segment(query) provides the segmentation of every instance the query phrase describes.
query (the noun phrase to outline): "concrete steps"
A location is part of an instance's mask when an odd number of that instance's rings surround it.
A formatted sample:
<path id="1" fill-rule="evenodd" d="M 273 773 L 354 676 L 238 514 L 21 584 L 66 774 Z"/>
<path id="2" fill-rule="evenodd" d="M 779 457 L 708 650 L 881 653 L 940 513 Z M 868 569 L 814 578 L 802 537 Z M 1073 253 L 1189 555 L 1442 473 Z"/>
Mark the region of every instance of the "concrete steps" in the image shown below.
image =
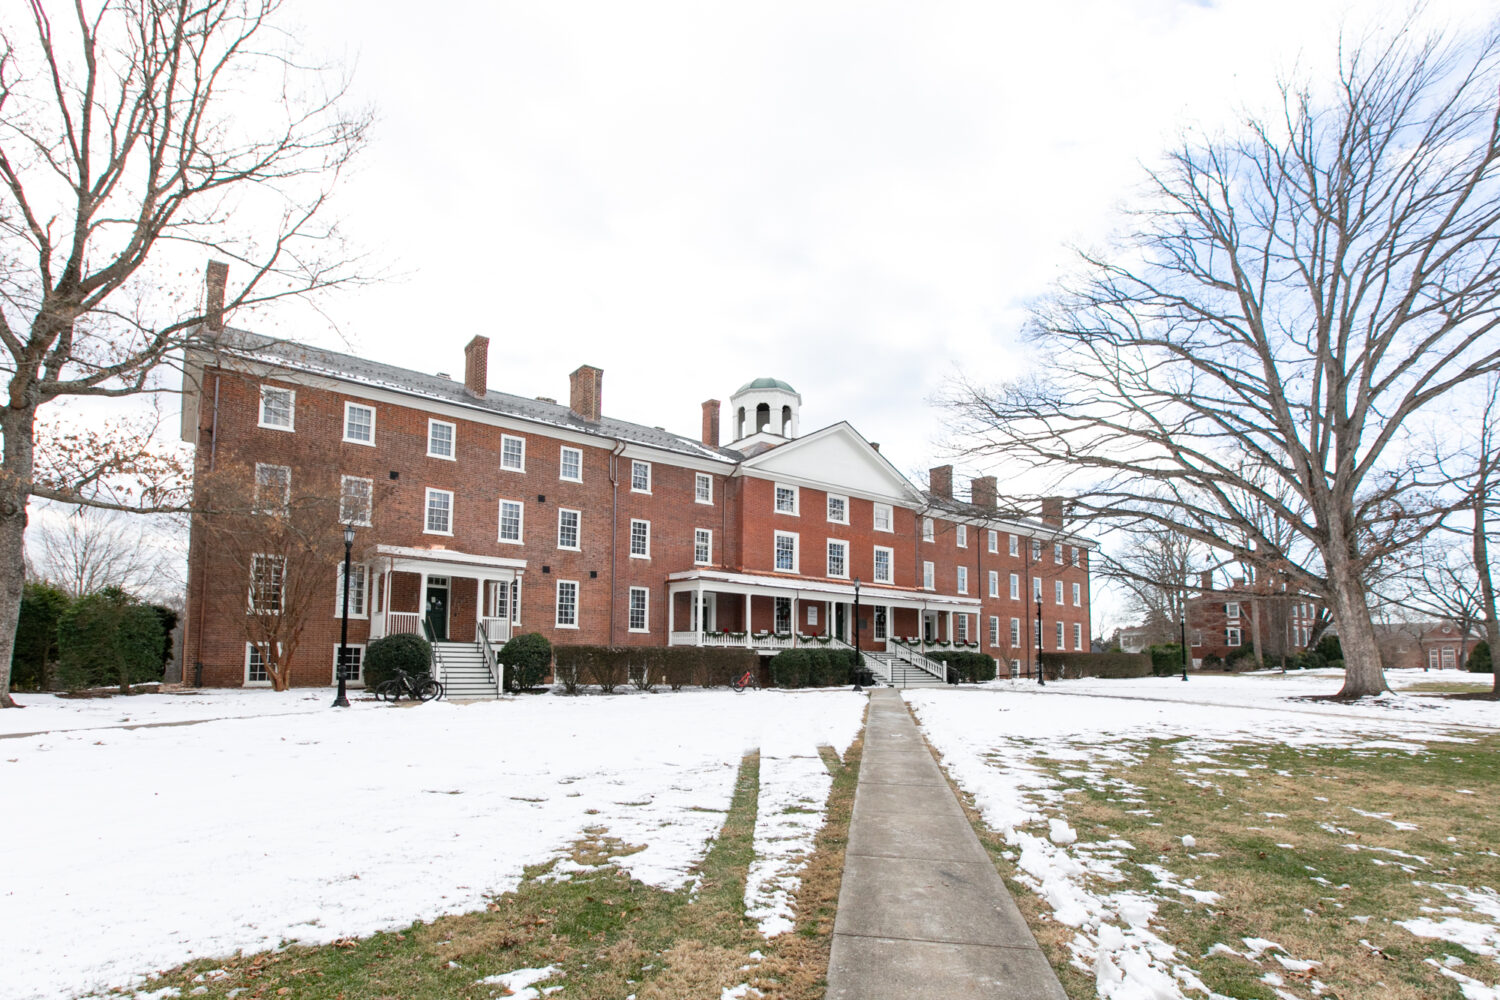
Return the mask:
<path id="1" fill-rule="evenodd" d="M 893 654 L 884 652 L 865 652 L 866 658 L 875 674 L 889 686 L 900 688 L 935 687 L 944 686 L 945 681 L 920 668 L 901 660 Z"/>
<path id="2" fill-rule="evenodd" d="M 482 649 L 478 643 L 442 642 L 434 644 L 435 673 L 444 686 L 446 700 L 496 699 L 499 695 L 496 679 L 492 678 L 485 664 Z"/>

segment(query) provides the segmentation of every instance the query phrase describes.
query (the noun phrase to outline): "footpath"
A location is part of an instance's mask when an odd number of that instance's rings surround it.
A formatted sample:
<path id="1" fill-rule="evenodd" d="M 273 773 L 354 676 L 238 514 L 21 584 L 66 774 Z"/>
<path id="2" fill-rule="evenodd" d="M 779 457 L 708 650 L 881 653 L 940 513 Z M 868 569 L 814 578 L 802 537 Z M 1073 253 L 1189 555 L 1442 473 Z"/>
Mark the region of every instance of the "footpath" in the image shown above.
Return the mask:
<path id="1" fill-rule="evenodd" d="M 1017 1000 L 1066 1000 L 1066 995 L 986 853 L 896 690 L 876 687 L 872 692 L 830 958 L 827 1000 L 864 1000 L 874 997 Z"/>

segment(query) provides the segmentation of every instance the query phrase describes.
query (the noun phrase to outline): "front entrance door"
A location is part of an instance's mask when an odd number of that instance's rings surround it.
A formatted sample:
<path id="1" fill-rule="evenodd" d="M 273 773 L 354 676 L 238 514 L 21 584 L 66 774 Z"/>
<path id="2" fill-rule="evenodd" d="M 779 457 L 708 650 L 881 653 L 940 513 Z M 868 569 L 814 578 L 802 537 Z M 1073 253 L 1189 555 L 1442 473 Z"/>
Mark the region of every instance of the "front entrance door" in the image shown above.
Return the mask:
<path id="1" fill-rule="evenodd" d="M 849 642 L 848 605 L 843 603 L 835 603 L 833 607 L 834 611 L 834 627 L 832 633 L 834 637 L 846 642 Z"/>
<path id="2" fill-rule="evenodd" d="M 442 642 L 448 640 L 449 610 L 449 580 L 445 577 L 429 577 L 425 601 L 427 623 L 434 641 Z"/>
<path id="3" fill-rule="evenodd" d="M 923 637 L 926 642 L 937 642 L 938 618 L 937 613 L 933 612 L 925 612 L 923 616 Z"/>

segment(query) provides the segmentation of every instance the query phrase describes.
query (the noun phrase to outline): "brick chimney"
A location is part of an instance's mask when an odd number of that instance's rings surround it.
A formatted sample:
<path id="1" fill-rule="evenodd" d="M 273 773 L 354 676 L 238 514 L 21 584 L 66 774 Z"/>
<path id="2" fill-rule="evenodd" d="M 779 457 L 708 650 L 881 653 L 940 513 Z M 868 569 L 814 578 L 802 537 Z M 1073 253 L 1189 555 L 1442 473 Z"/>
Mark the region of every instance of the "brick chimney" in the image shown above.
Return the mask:
<path id="1" fill-rule="evenodd" d="M 570 375 L 570 409 L 574 414 L 587 421 L 596 422 L 600 419 L 602 410 L 602 370 L 588 365 L 582 365 Z"/>
<path id="2" fill-rule="evenodd" d="M 489 338 L 477 335 L 465 346 L 465 374 L 464 378 L 465 388 L 469 394 L 482 399 L 487 392 L 487 359 Z"/>
<path id="3" fill-rule="evenodd" d="M 1200 589 L 1205 592 L 1212 591 L 1212 586 L 1211 571 L 1204 571 L 1200 573 Z"/>
<path id="4" fill-rule="evenodd" d="M 953 468 L 950 464 L 931 468 L 929 472 L 929 490 L 935 496 L 952 500 L 952 482 Z"/>
<path id="5" fill-rule="evenodd" d="M 223 330 L 223 321 L 228 265 L 219 261 L 210 261 L 207 266 L 205 277 L 205 289 L 204 326 L 210 331 L 217 333 Z"/>
<path id="6" fill-rule="evenodd" d="M 720 401 L 715 398 L 702 402 L 702 443 L 710 447 L 718 447 L 720 442 Z"/>
<path id="7" fill-rule="evenodd" d="M 1042 519 L 1044 523 L 1060 527 L 1064 524 L 1064 501 L 1062 497 L 1045 497 L 1042 501 Z"/>
<path id="8" fill-rule="evenodd" d="M 971 479 L 971 501 L 974 505 L 993 509 L 997 507 L 998 495 L 996 476 L 985 476 Z"/>

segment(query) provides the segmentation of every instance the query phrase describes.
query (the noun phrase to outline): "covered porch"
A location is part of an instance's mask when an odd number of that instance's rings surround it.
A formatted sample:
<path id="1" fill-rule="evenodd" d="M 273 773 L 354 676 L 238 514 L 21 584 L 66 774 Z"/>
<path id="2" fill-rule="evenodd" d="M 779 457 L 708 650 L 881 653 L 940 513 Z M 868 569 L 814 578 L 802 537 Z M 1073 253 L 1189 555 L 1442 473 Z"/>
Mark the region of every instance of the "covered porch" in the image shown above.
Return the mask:
<path id="1" fill-rule="evenodd" d="M 401 633 L 418 634 L 437 642 L 480 642 L 482 636 L 492 645 L 507 641 L 520 621 L 520 596 L 526 560 L 494 557 L 448 550 L 375 545 L 365 555 L 371 582 L 370 639 Z"/>
<path id="2" fill-rule="evenodd" d="M 855 644 L 855 588 L 853 583 L 795 580 L 707 570 L 695 570 L 669 575 L 667 585 L 669 645 L 749 647 L 768 652 L 797 647 L 847 647 Z M 867 651 L 888 651 L 897 640 L 920 645 L 939 642 L 972 641 L 978 637 L 980 600 L 900 590 L 881 585 L 862 585 L 859 589 L 858 628 L 860 647 Z"/>

